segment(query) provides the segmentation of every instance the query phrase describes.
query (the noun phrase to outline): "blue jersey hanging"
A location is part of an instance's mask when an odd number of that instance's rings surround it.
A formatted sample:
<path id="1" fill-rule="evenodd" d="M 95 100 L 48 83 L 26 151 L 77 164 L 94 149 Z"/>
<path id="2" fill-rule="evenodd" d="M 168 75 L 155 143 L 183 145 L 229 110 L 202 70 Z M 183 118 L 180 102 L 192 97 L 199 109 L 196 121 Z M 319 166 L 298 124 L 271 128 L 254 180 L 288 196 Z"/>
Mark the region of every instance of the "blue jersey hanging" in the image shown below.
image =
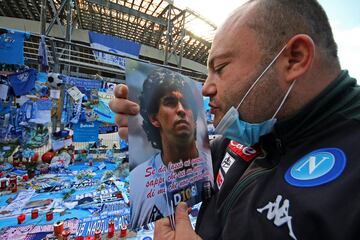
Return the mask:
<path id="1" fill-rule="evenodd" d="M 24 40 L 25 38 L 29 38 L 30 34 L 25 32 L 5 29 L 4 33 L 0 35 L 0 63 L 11 64 L 24 65 Z"/>
<path id="2" fill-rule="evenodd" d="M 35 87 L 35 82 L 37 78 L 37 71 L 34 69 L 29 69 L 22 72 L 8 75 L 9 80 L 12 87 L 14 91 L 16 96 L 19 96 L 27 94 Z"/>

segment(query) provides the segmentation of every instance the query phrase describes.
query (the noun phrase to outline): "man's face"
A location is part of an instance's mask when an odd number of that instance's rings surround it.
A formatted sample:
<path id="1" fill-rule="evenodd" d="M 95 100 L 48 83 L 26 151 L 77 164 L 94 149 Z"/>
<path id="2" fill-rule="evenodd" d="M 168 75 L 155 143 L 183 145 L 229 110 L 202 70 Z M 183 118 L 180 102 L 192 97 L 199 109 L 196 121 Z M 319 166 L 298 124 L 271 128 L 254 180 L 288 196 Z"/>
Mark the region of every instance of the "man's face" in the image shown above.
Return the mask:
<path id="1" fill-rule="evenodd" d="M 193 115 L 189 102 L 184 99 L 183 94 L 179 91 L 172 91 L 161 98 L 158 113 L 151 117 L 150 116 L 151 121 L 154 126 L 159 128 L 162 138 L 173 139 L 180 139 L 189 140 L 194 138 L 195 126 Z"/>
<path id="2" fill-rule="evenodd" d="M 249 18 L 248 14 L 241 14 L 229 18 L 216 34 L 209 54 L 208 69 L 208 77 L 203 87 L 202 92 L 204 96 L 210 96 L 210 101 L 211 113 L 215 115 L 214 120 L 214 125 L 216 126 L 231 106 L 237 107 L 246 92 L 259 75 L 264 69 L 268 63 L 262 60 L 263 55 L 257 41 L 255 32 L 248 27 L 245 23 Z M 281 99 L 283 91 L 279 87 L 275 69 L 270 69 L 261 79 L 244 101 L 239 110 L 241 119 L 251 122 L 261 122 L 270 118 L 275 111 L 275 108 Z"/>

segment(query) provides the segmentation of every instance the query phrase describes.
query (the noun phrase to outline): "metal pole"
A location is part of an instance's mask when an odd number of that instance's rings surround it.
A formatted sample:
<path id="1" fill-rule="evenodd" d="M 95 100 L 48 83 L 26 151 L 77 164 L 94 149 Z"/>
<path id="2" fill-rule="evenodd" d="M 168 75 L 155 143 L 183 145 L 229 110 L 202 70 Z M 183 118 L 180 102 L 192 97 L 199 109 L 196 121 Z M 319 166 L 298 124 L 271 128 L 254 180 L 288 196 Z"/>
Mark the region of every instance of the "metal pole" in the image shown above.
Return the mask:
<path id="1" fill-rule="evenodd" d="M 168 65 L 169 55 L 169 49 L 171 46 L 172 42 L 172 38 L 171 33 L 172 35 L 172 31 L 171 20 L 170 22 L 171 16 L 172 4 L 169 5 L 167 20 L 167 30 L 166 35 L 165 52 L 165 59 L 164 64 L 167 65 Z"/>
<path id="2" fill-rule="evenodd" d="M 65 42 L 67 50 L 67 57 L 69 61 L 71 58 L 71 46 L 69 43 L 71 42 L 72 22 L 72 6 L 73 8 L 72 0 L 66 0 L 67 2 L 67 12 L 66 31 Z M 66 86 L 63 84 L 61 87 L 61 95 L 60 99 L 61 103 L 59 107 L 59 113 L 60 129 L 63 130 L 65 126 L 61 121 L 64 105 L 64 104 L 68 104 L 65 101 L 65 96 Z M 71 69 L 71 68 L 70 64 L 66 64 L 64 67 L 65 74 L 70 75 Z"/>
<path id="3" fill-rule="evenodd" d="M 67 0 L 67 15 L 66 28 L 66 32 L 65 41 L 67 46 L 68 52 L 67 50 L 68 58 L 70 61 L 71 51 L 71 45 L 69 44 L 67 44 L 71 42 L 72 23 L 72 0 Z M 66 74 L 70 74 L 70 65 L 66 65 L 66 66 L 65 70 Z"/>
<path id="4" fill-rule="evenodd" d="M 42 0 L 41 3 L 41 14 L 40 19 L 41 27 L 40 31 L 41 35 L 45 35 L 46 27 L 46 8 L 47 0 Z"/>
<path id="5" fill-rule="evenodd" d="M 181 34 L 180 45 L 180 51 L 178 64 L 178 68 L 182 69 L 182 59 L 183 55 L 184 43 L 183 45 L 185 34 L 185 25 L 186 9 L 183 13 L 183 17 L 181 25 L 182 30 Z"/>
<path id="6" fill-rule="evenodd" d="M 62 2 L 60 7 L 59 10 L 57 10 L 54 4 L 53 0 L 50 0 L 50 5 L 53 11 L 54 16 L 47 28 L 46 30 L 46 34 L 49 34 L 52 28 L 55 23 L 56 22 L 57 22 L 63 34 L 65 35 L 65 33 L 62 25 L 60 21 L 59 16 L 63 10 L 64 7 L 67 2 L 67 0 L 66 0 Z"/>
<path id="7" fill-rule="evenodd" d="M 53 38 L 51 38 L 50 41 L 51 50 L 54 64 L 53 67 L 53 71 L 57 73 L 61 72 L 60 71 L 60 68 L 59 61 L 56 50 L 56 46 Z"/>

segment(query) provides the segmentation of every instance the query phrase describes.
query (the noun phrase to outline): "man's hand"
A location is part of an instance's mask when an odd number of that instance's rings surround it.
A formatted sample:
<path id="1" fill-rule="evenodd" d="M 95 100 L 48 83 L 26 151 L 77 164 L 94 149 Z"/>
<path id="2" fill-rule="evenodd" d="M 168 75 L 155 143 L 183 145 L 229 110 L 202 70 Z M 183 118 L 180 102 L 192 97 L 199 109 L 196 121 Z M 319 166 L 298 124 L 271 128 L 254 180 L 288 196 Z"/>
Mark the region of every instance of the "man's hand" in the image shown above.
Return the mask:
<path id="1" fill-rule="evenodd" d="M 116 86 L 114 90 L 114 96 L 116 97 L 109 102 L 109 107 L 110 107 L 112 111 L 116 113 L 116 123 L 118 127 L 118 132 L 120 137 L 127 140 L 128 136 L 128 116 L 131 115 L 135 115 L 139 113 L 139 105 L 134 102 L 127 100 L 128 91 L 128 87 L 124 84 L 120 84 Z"/>
<path id="2" fill-rule="evenodd" d="M 201 240 L 201 238 L 197 235 L 193 229 L 188 216 L 190 210 L 184 202 L 180 202 L 176 209 L 175 218 L 176 227 L 175 232 L 171 227 L 169 218 L 164 218 L 159 220 L 155 223 L 154 240 Z"/>

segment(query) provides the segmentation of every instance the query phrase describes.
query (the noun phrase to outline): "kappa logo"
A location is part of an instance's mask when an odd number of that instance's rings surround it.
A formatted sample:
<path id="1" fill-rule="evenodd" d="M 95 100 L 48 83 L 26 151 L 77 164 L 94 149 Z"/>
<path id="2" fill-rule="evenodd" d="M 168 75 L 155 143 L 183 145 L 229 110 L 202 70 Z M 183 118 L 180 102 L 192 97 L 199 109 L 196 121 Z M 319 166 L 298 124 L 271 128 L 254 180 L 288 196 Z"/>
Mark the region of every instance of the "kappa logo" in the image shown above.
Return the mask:
<path id="1" fill-rule="evenodd" d="M 231 156 L 229 153 L 226 153 L 225 156 L 222 161 L 221 166 L 225 173 L 226 174 L 227 172 L 235 161 L 236 160 L 232 157 Z"/>
<path id="2" fill-rule="evenodd" d="M 216 181 L 218 188 L 219 189 L 220 189 L 224 181 L 224 178 L 221 172 L 221 169 L 218 173 L 216 180 Z"/>
<path id="3" fill-rule="evenodd" d="M 290 184 L 294 186 L 303 187 L 307 187 L 318 186 L 329 182 L 337 178 L 343 171 L 346 165 L 346 157 L 343 151 L 339 149 L 335 148 L 324 148 L 312 152 L 306 155 L 294 164 L 292 167 L 288 169 L 284 176 L 286 181 Z"/>
<path id="4" fill-rule="evenodd" d="M 295 235 L 294 234 L 292 227 L 292 218 L 293 217 L 289 216 L 289 211 L 290 203 L 288 199 L 284 199 L 282 206 L 280 206 L 281 201 L 283 196 L 279 195 L 276 198 L 275 202 L 270 202 L 265 206 L 263 208 L 259 208 L 256 210 L 260 213 L 261 213 L 266 210 L 267 210 L 267 216 L 266 214 L 267 219 L 273 221 L 274 225 L 278 227 L 279 227 L 286 223 L 289 229 L 289 236 L 296 240 L 297 239 Z"/>

